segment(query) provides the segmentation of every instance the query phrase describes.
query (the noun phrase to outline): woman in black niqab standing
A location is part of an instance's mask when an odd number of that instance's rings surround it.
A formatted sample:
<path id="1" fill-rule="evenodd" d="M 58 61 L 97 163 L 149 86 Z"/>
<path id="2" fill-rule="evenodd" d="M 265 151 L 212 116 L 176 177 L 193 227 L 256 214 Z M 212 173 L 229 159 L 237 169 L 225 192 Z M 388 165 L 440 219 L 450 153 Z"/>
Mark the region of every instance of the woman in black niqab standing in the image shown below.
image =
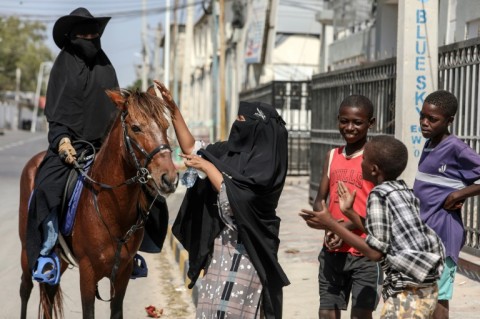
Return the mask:
<path id="1" fill-rule="evenodd" d="M 193 287 L 201 272 L 205 271 L 198 293 L 197 318 L 260 318 L 260 312 L 268 319 L 280 319 L 282 315 L 282 290 L 289 282 L 278 261 L 280 219 L 276 214 L 276 209 L 285 181 L 288 163 L 288 136 L 284 121 L 271 105 L 258 102 L 240 102 L 237 120 L 233 123 L 228 140 L 206 146 L 192 137 L 178 109 L 174 113 L 173 125 L 181 148 L 186 166 L 197 169 L 206 179 L 197 179 L 194 185 L 188 189 L 172 229 L 173 233 L 189 253 L 189 267 L 188 276 L 191 280 L 189 287 Z M 163 98 L 169 102 L 175 104 L 169 92 L 161 83 L 157 83 Z"/>
<path id="2" fill-rule="evenodd" d="M 99 148 L 116 113 L 115 106 L 105 93 L 106 89 L 118 88 L 118 82 L 115 70 L 101 47 L 100 39 L 110 17 L 93 17 L 86 8 L 77 8 L 69 14 L 58 19 L 53 28 L 53 38 L 56 44 L 61 50 L 52 67 L 47 90 L 45 113 L 49 125 L 48 138 L 49 146 L 45 157 L 39 168 L 35 181 L 35 190 L 30 202 L 27 237 L 27 251 L 29 264 L 33 271 L 34 279 L 45 282 L 45 278 L 39 269 L 49 264 L 54 268 L 46 283 L 55 284 L 59 281 L 58 258 L 52 251 L 58 236 L 58 217 L 62 194 L 70 170 L 77 153 L 81 152 L 84 145 L 73 145 L 73 141 L 86 140 Z"/>

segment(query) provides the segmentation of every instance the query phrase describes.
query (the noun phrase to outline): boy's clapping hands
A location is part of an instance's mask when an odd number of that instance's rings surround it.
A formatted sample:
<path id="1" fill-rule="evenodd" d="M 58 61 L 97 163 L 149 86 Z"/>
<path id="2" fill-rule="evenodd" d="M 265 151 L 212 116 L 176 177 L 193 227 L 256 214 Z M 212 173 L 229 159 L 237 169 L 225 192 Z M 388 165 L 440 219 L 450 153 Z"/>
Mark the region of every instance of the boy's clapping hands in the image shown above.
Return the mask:
<path id="1" fill-rule="evenodd" d="M 329 229 L 330 222 L 343 222 L 343 218 L 337 221 L 333 219 L 324 200 L 321 202 L 322 208 L 320 211 L 317 211 L 302 209 L 299 214 L 306 222 L 309 227 L 317 229 Z M 353 209 L 353 204 L 355 200 L 356 194 L 356 189 L 351 193 L 347 186 L 343 182 L 339 181 L 338 184 L 338 191 L 339 205 L 340 209 L 345 216 L 350 219 L 357 219 L 359 218 L 357 214 Z M 333 238 L 331 238 L 332 242 L 331 244 L 336 247 L 342 244 L 341 240 L 337 243 L 333 242 Z"/>
<path id="2" fill-rule="evenodd" d="M 309 227 L 317 229 L 328 229 L 328 225 L 332 222 L 336 222 L 332 217 L 330 213 L 324 200 L 322 200 L 321 204 L 322 208 L 321 211 L 317 211 L 302 209 L 299 214 L 306 222 Z"/>
<path id="3" fill-rule="evenodd" d="M 353 210 L 353 204 L 355 200 L 356 194 L 356 190 L 355 190 L 351 193 L 347 186 L 341 181 L 339 181 L 338 184 L 338 189 L 339 205 L 340 209 L 345 216 L 349 218 L 351 218 L 352 214 L 356 214 Z"/>

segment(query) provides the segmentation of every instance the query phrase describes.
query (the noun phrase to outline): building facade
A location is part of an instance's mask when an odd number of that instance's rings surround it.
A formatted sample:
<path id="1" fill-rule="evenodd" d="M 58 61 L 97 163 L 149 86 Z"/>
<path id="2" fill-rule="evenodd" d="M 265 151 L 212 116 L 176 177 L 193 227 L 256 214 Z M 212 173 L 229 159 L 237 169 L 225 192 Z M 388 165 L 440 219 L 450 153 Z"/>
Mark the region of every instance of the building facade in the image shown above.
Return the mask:
<path id="1" fill-rule="evenodd" d="M 181 89 L 190 93 L 181 95 L 181 106 L 187 122 L 196 136 L 212 141 L 219 140 L 221 130 L 227 131 L 236 117 L 240 92 L 254 88 L 273 81 L 301 81 L 310 79 L 318 70 L 320 50 L 320 24 L 314 19 L 319 0 L 307 0 L 295 2 L 287 0 L 232 0 L 223 2 L 225 6 L 221 16 L 218 2 L 210 2 L 209 6 L 196 11 L 191 36 L 189 36 L 187 24 L 184 44 L 187 64 L 183 66 L 188 70 L 182 80 Z M 220 29 L 223 25 L 224 37 L 220 39 Z M 223 128 L 221 119 L 222 113 L 225 117 Z M 224 64 L 220 63 L 224 57 Z M 220 96 L 224 96 L 223 103 Z"/>

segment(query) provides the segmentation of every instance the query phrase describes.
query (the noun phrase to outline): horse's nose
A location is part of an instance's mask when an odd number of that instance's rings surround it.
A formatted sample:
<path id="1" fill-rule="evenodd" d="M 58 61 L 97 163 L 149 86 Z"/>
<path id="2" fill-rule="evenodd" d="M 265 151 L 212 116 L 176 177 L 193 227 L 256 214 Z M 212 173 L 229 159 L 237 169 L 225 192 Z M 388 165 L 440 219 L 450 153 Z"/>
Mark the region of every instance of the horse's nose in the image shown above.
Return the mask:
<path id="1" fill-rule="evenodd" d="M 164 186 L 168 193 L 171 193 L 175 191 L 177 187 L 179 178 L 179 176 L 178 171 L 174 176 L 173 180 L 168 176 L 170 175 L 166 173 L 162 175 L 161 179 Z"/>

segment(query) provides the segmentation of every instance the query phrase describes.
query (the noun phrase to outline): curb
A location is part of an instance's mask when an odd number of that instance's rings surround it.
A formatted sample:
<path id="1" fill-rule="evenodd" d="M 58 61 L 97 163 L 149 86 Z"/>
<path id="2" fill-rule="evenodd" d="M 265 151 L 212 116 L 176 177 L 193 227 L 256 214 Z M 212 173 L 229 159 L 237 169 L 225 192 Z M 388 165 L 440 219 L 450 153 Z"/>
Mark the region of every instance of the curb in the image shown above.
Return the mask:
<path id="1" fill-rule="evenodd" d="M 192 289 L 189 289 L 188 286 L 191 282 L 187 275 L 189 267 L 188 253 L 181 243 L 177 240 L 173 234 L 171 229 L 173 225 L 169 225 L 167 231 L 167 240 L 171 248 L 174 255 L 175 260 L 178 264 L 181 275 L 188 293 L 191 295 L 192 301 L 196 308 L 198 301 L 198 291 L 200 287 L 200 280 L 197 281 Z"/>
<path id="2" fill-rule="evenodd" d="M 480 265 L 476 262 L 468 259 L 468 258 L 460 256 L 458 260 L 457 271 L 458 273 L 463 275 L 470 279 L 480 282 Z"/>

